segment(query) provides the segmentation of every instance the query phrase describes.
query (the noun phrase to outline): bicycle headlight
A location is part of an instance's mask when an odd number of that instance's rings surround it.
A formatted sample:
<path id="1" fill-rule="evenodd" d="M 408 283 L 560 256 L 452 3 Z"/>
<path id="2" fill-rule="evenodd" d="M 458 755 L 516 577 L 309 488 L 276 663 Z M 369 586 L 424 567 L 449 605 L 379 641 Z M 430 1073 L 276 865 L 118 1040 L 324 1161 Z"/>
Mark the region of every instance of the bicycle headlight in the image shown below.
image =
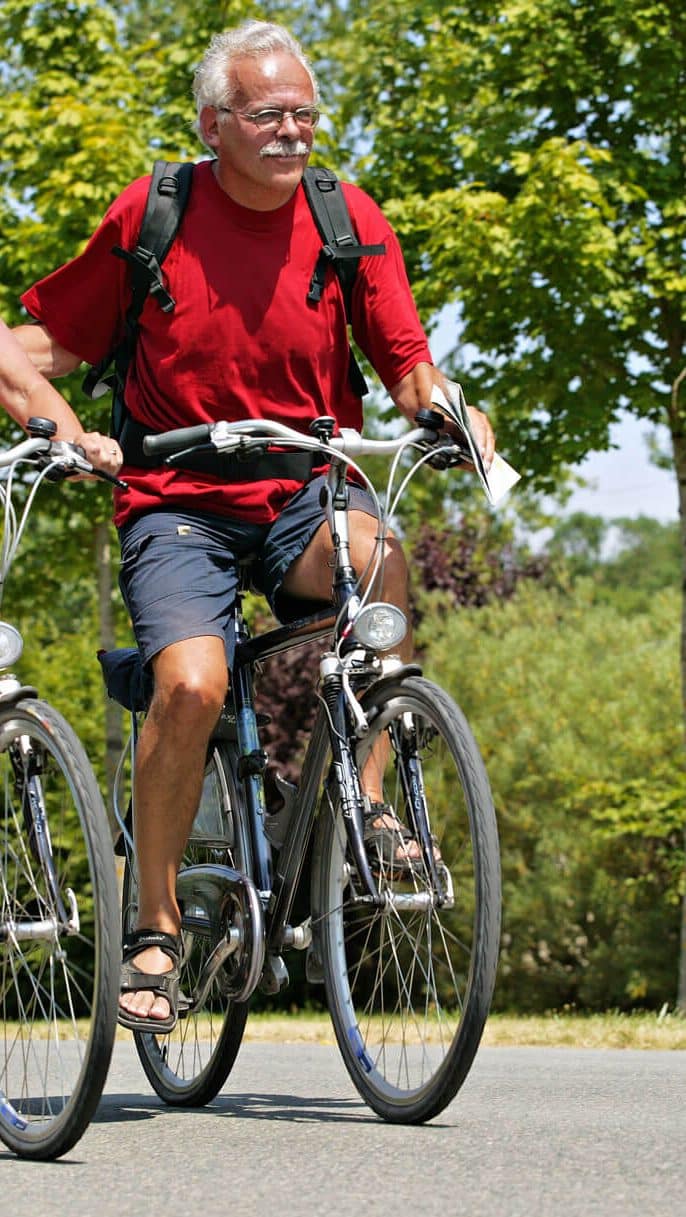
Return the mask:
<path id="1" fill-rule="evenodd" d="M 14 627 L 7 623 L 0 621 L 0 668 L 6 668 L 12 666 L 21 656 L 23 649 L 23 641 L 21 635 Z"/>
<path id="2" fill-rule="evenodd" d="M 364 646 L 375 651 L 387 651 L 398 645 L 407 634 L 407 624 L 405 616 L 400 609 L 388 603 L 378 602 L 367 605 L 361 609 L 355 620 L 353 631 L 355 638 Z"/>

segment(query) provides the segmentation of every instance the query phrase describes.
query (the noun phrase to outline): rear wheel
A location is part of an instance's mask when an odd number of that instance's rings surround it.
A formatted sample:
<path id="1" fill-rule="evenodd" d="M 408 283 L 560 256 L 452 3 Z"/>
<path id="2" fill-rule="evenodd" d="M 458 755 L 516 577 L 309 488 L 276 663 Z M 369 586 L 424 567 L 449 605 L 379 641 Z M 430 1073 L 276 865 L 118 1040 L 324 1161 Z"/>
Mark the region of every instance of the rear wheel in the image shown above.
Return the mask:
<path id="1" fill-rule="evenodd" d="M 65 1153 L 81 1137 L 96 1109 L 107 1074 L 115 1034 L 119 970 L 118 900 L 111 839 L 101 795 L 84 749 L 64 719 L 46 703 L 28 699 L 0 711 L 0 1137 L 16 1153 L 26 1158 L 51 1159 Z"/>
<path id="2" fill-rule="evenodd" d="M 248 1012 L 248 1004 L 234 1002 L 227 995 L 230 973 L 220 968 L 201 1004 L 187 1012 L 180 1008 L 180 1019 L 170 1034 L 134 1033 L 135 1044 L 146 1075 L 157 1094 L 169 1105 L 200 1106 L 212 1100 L 222 1087 L 232 1068 L 241 1043 Z M 208 759 L 200 804 L 182 862 L 181 868 L 211 863 L 250 873 L 250 850 L 244 819 L 237 810 L 240 806 L 233 779 L 233 768 L 226 744 L 214 746 Z M 180 993 L 188 996 L 194 992 L 205 964 L 216 944 L 216 939 L 190 909 L 182 910 L 183 946 Z M 137 910 L 137 885 L 134 860 L 129 855 L 125 865 L 123 891 L 123 929 L 125 934 L 135 926 Z"/>
<path id="3" fill-rule="evenodd" d="M 364 902 L 354 862 L 347 844 L 342 814 L 332 783 L 326 792 L 318 826 L 313 875 L 313 917 L 329 1006 L 339 1046 L 352 1080 L 367 1103 L 380 1115 L 393 1122 L 420 1123 L 438 1114 L 457 1093 L 473 1061 L 488 1013 L 496 975 L 500 917 L 500 873 L 496 821 L 487 777 L 474 739 L 461 711 L 440 688 L 421 678 L 411 678 L 366 695 L 370 729 L 357 750 L 360 770 L 370 758 L 382 772 L 384 797 L 405 825 L 411 824 L 407 800 L 422 790 L 430 826 L 439 850 L 438 893 L 423 859 L 408 873 L 386 862 L 373 844 L 368 847 L 370 865 L 387 904 L 380 908 Z"/>

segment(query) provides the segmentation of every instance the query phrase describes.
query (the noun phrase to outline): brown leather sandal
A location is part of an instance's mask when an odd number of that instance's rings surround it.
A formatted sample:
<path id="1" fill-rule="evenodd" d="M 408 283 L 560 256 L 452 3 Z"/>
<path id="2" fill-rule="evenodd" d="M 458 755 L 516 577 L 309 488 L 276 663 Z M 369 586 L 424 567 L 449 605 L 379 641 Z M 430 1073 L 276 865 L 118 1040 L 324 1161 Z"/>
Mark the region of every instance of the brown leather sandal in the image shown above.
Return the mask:
<path id="1" fill-rule="evenodd" d="M 392 806 L 385 802 L 370 802 L 369 807 L 364 814 L 365 827 L 363 839 L 366 845 L 370 846 L 370 862 L 380 864 L 397 872 L 414 873 L 425 870 L 421 851 L 417 857 L 408 856 L 405 851 L 409 843 L 418 844 L 409 829 L 400 822 Z M 394 825 L 383 824 L 375 825 L 375 821 L 382 819 L 385 815 L 395 821 Z M 432 838 L 435 848 L 437 842 Z"/>
<path id="2" fill-rule="evenodd" d="M 170 1004 L 170 1014 L 164 1019 L 132 1014 L 120 1007 L 118 1013 L 118 1023 L 130 1030 L 154 1034 L 171 1032 L 177 1024 L 178 1016 L 180 968 L 182 941 L 180 936 L 176 936 L 152 929 L 142 929 L 133 931 L 124 937 L 120 987 L 120 993 L 151 991 L 155 996 L 164 997 Z M 143 972 L 131 962 L 139 953 L 149 947 L 157 947 L 173 961 L 173 967 L 166 972 L 156 974 Z"/>

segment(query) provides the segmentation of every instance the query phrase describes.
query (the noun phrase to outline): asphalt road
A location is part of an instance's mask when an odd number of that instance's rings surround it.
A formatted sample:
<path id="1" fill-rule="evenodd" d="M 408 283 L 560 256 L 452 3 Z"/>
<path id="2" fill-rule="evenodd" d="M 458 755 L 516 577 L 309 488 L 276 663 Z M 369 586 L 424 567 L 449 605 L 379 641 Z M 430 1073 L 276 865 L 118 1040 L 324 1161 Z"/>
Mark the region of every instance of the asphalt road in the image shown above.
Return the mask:
<path id="1" fill-rule="evenodd" d="M 685 1217 L 686 1202 L 686 1052 L 665 1052 L 482 1048 L 462 1090 L 441 1117 L 420 1129 L 385 1125 L 369 1112 L 355 1093 L 333 1046 L 245 1043 L 223 1093 L 207 1109 L 179 1112 L 163 1107 L 151 1091 L 129 1041 L 117 1042 L 108 1084 L 94 1122 L 71 1154 L 54 1164 L 23 1163 L 0 1148 L 0 1191 L 2 1213 L 34 1217 L 112 1217 L 124 1214 L 164 1217 L 264 1214 L 303 1217 L 322 1213 L 340 1217 L 376 1214 L 481 1217 Z"/>

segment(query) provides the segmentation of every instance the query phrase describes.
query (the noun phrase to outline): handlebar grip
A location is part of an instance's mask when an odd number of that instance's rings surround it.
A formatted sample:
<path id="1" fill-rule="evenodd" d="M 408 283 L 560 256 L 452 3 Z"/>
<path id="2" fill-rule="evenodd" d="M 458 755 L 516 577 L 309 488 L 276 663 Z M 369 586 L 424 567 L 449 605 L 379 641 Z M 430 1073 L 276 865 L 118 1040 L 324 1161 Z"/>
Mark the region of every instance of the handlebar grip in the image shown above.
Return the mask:
<path id="1" fill-rule="evenodd" d="M 142 442 L 143 451 L 146 455 L 163 457 L 182 451 L 186 448 L 209 442 L 211 435 L 211 424 L 205 423 L 194 426 L 172 430 L 155 435 L 146 435 Z"/>

